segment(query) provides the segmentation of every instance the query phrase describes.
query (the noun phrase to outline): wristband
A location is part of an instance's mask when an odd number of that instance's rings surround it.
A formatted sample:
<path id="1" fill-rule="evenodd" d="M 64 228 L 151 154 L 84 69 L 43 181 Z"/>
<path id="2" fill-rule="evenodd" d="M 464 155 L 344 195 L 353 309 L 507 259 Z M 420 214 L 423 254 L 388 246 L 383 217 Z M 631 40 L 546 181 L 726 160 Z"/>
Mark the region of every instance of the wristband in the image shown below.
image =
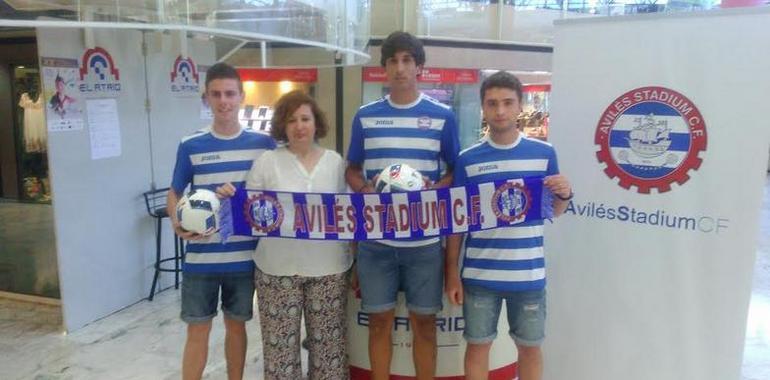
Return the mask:
<path id="1" fill-rule="evenodd" d="M 567 197 L 563 197 L 558 194 L 554 193 L 554 196 L 559 199 L 563 201 L 567 201 L 571 200 L 574 196 L 574 193 L 571 189 L 570 192 L 568 196 Z"/>

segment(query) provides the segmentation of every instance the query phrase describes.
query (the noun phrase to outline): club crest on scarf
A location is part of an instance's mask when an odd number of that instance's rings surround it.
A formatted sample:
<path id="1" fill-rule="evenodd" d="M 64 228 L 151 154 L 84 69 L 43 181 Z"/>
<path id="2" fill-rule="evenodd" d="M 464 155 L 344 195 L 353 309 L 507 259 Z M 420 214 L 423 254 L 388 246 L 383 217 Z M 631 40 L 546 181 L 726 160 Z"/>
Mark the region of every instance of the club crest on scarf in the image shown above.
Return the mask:
<path id="1" fill-rule="evenodd" d="M 492 198 L 492 209 L 498 218 L 507 222 L 514 222 L 524 217 L 528 211 L 531 205 L 531 197 L 526 187 L 518 183 L 511 183 L 510 182 L 502 185 L 496 189 Z"/>
<path id="2" fill-rule="evenodd" d="M 246 202 L 244 206 L 244 212 L 250 225 L 257 231 L 263 233 L 269 233 L 280 227 L 284 215 L 282 207 L 279 201 L 275 198 L 266 194 L 253 194 Z"/>

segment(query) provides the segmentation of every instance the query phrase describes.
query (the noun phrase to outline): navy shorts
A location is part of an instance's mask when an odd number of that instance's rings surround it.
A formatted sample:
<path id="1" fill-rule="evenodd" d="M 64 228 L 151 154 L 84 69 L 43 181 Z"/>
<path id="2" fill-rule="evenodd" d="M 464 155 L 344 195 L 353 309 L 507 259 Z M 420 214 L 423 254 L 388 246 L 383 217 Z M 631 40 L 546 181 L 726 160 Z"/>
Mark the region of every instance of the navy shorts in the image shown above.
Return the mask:
<path id="1" fill-rule="evenodd" d="M 217 306 L 221 289 L 221 309 L 226 317 L 233 320 L 244 321 L 252 319 L 253 315 L 253 308 L 254 286 L 253 272 L 245 272 L 212 274 L 202 273 L 184 273 L 182 285 L 182 305 L 180 318 L 187 323 L 201 323 L 209 321 L 217 315 Z"/>

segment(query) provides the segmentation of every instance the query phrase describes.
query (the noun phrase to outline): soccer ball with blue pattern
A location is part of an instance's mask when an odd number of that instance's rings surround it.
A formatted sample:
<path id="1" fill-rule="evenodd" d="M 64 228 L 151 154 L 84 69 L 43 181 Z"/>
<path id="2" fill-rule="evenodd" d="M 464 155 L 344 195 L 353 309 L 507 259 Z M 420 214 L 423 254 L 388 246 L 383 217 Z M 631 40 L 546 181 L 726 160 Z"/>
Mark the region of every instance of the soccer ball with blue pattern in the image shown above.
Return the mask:
<path id="1" fill-rule="evenodd" d="M 375 190 L 378 192 L 404 192 L 421 190 L 424 185 L 424 181 L 420 172 L 408 165 L 403 163 L 390 165 L 386 167 L 381 171 L 375 184 Z"/>
<path id="2" fill-rule="evenodd" d="M 203 189 L 199 189 L 191 192 L 180 199 L 176 207 L 177 218 L 182 228 L 188 231 L 194 232 L 206 236 L 215 233 L 219 228 L 218 214 L 220 207 L 220 202 L 215 193 L 209 190 Z"/>

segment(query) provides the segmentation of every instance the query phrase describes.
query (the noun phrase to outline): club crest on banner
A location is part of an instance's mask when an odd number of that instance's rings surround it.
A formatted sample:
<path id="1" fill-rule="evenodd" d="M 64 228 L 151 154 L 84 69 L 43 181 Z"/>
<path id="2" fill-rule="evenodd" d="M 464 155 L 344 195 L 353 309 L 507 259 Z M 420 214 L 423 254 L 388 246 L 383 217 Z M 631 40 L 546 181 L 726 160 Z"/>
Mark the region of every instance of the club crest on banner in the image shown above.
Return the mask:
<path id="1" fill-rule="evenodd" d="M 634 185 L 639 193 L 650 193 L 650 189 L 655 188 L 660 193 L 669 191 L 673 182 L 682 185 L 690 179 L 688 172 L 699 168 L 703 159 L 698 155 L 707 148 L 706 125 L 702 115 L 694 103 L 681 93 L 667 88 L 653 86 L 637 88 L 629 91 L 614 100 L 602 114 L 596 129 L 595 142 L 599 149 L 596 154 L 599 161 L 607 165 L 604 171 L 610 178 L 618 177 L 620 186 L 627 189 Z"/>
<path id="2" fill-rule="evenodd" d="M 279 201 L 275 198 L 266 194 L 255 195 L 250 196 L 244 205 L 245 209 L 244 212 L 250 225 L 257 231 L 263 233 L 269 233 L 279 228 L 283 220 L 284 215 L 282 207 Z"/>
<path id="3" fill-rule="evenodd" d="M 184 58 L 179 54 L 174 63 L 172 72 L 170 74 L 170 87 L 172 94 L 179 96 L 197 96 L 200 94 L 199 77 L 195 62 L 190 57 Z"/>
<path id="4" fill-rule="evenodd" d="M 81 82 L 78 89 L 87 97 L 113 97 L 119 95 L 121 90 L 119 71 L 111 55 L 104 48 L 98 47 L 86 50 L 82 57 L 79 71 L 79 75 Z"/>
<path id="5" fill-rule="evenodd" d="M 506 222 L 515 222 L 524 217 L 527 213 L 531 205 L 531 197 L 528 191 L 524 185 L 518 183 L 508 182 L 498 187 L 495 191 L 492 197 L 492 209 L 497 218 Z"/>

